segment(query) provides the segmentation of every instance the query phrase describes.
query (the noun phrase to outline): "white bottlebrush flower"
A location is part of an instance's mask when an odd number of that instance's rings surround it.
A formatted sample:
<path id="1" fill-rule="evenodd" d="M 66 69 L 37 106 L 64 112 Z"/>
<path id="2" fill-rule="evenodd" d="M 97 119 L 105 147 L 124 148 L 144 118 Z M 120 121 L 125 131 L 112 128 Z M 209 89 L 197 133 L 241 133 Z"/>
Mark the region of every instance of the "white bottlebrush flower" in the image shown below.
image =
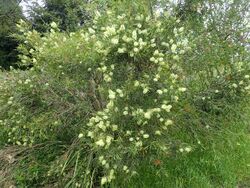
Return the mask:
<path id="1" fill-rule="evenodd" d="M 123 115 L 127 116 L 125 115 L 128 115 L 128 111 L 124 111 L 123 114 Z"/>
<path id="2" fill-rule="evenodd" d="M 134 53 L 132 52 L 129 53 L 130 57 L 134 57 Z"/>
<path id="3" fill-rule="evenodd" d="M 176 52 L 177 46 L 178 45 L 174 44 L 171 46 L 171 50 L 174 54 Z"/>
<path id="4" fill-rule="evenodd" d="M 173 59 L 177 61 L 181 58 L 177 55 L 174 55 L 173 58 Z"/>
<path id="5" fill-rule="evenodd" d="M 118 130 L 118 126 L 117 125 L 113 125 L 112 128 L 113 132 L 114 131 Z"/>
<path id="6" fill-rule="evenodd" d="M 101 156 L 98 158 L 100 162 L 101 161 L 104 159 L 104 156 Z"/>
<path id="7" fill-rule="evenodd" d="M 189 147 L 185 147 L 185 149 L 183 149 L 187 152 L 190 152 L 192 149 L 190 146 Z"/>
<path id="8" fill-rule="evenodd" d="M 135 147 L 141 147 L 143 145 L 142 141 L 137 141 L 135 145 L 137 146 Z"/>
<path id="9" fill-rule="evenodd" d="M 139 49 L 138 48 L 134 48 L 133 50 L 135 53 L 139 52 Z"/>
<path id="10" fill-rule="evenodd" d="M 103 147 L 105 145 L 105 141 L 104 143 L 103 139 L 98 140 L 97 142 L 95 142 L 97 146 L 99 146 Z"/>
<path id="11" fill-rule="evenodd" d="M 181 92 L 184 92 L 188 89 L 186 88 L 182 88 L 184 87 L 177 89 Z"/>
<path id="12" fill-rule="evenodd" d="M 89 137 L 93 138 L 94 136 L 93 132 L 89 131 L 87 135 Z"/>
<path id="13" fill-rule="evenodd" d="M 158 130 L 156 131 L 155 132 L 156 135 L 161 135 L 161 131 Z"/>
<path id="14" fill-rule="evenodd" d="M 120 92 L 119 97 L 124 97 L 124 95 L 125 94 L 121 93 Z"/>
<path id="15" fill-rule="evenodd" d="M 107 82 L 111 82 L 112 80 L 112 78 L 108 75 L 104 75 L 104 80 Z"/>
<path id="16" fill-rule="evenodd" d="M 115 26 L 110 26 L 112 27 L 107 26 L 109 27 L 106 27 L 106 31 L 104 33 L 105 36 L 111 36 L 116 34 L 116 31 Z"/>
<path id="17" fill-rule="evenodd" d="M 123 167 L 124 172 L 125 171 L 129 168 L 125 165 Z"/>
<path id="18" fill-rule="evenodd" d="M 101 163 L 103 165 L 104 165 L 108 162 L 106 160 L 102 160 Z"/>
<path id="19" fill-rule="evenodd" d="M 153 54 L 154 55 L 156 56 L 159 55 L 159 50 L 155 50 Z"/>
<path id="20" fill-rule="evenodd" d="M 101 180 L 101 185 L 103 185 L 107 183 L 108 182 L 108 178 L 106 177 L 102 177 Z"/>
<path id="21" fill-rule="evenodd" d="M 97 11 L 99 10 L 95 11 L 95 17 L 97 20 L 100 16 L 101 18 L 101 15 L 99 11 Z"/>
<path id="22" fill-rule="evenodd" d="M 162 42 L 161 45 L 167 47 L 169 46 L 169 44 L 165 42 Z"/>
<path id="23" fill-rule="evenodd" d="M 8 101 L 7 104 L 11 105 L 13 102 L 12 101 Z"/>
<path id="24" fill-rule="evenodd" d="M 108 181 L 110 182 L 114 179 L 115 179 L 114 171 L 115 173 L 114 169 L 111 169 L 108 177 Z"/>
<path id="25" fill-rule="evenodd" d="M 171 112 L 170 111 L 172 107 L 172 105 L 168 105 L 164 104 L 160 107 L 163 109 L 167 111 L 167 112 Z"/>
<path id="26" fill-rule="evenodd" d="M 129 43 L 132 39 L 128 37 L 125 35 L 122 37 L 122 40 L 128 43 Z"/>
<path id="27" fill-rule="evenodd" d="M 131 135 L 131 131 L 126 131 L 126 135 Z"/>
<path id="28" fill-rule="evenodd" d="M 81 132 L 78 136 L 78 138 L 82 138 L 84 136 Z"/>
<path id="29" fill-rule="evenodd" d="M 138 42 L 134 42 L 134 46 L 139 46 L 139 43 Z"/>
<path id="30" fill-rule="evenodd" d="M 106 138 L 106 142 L 109 146 L 110 145 L 112 140 L 114 139 L 112 138 L 114 137 L 108 136 Z"/>
<path id="31" fill-rule="evenodd" d="M 154 48 L 155 46 L 156 48 L 156 43 L 152 43 L 150 46 Z"/>
<path id="32" fill-rule="evenodd" d="M 181 153 L 185 151 L 183 150 L 185 149 L 181 148 L 179 150 Z"/>
<path id="33" fill-rule="evenodd" d="M 165 60 L 161 57 L 157 60 L 159 60 L 159 62 L 163 62 Z"/>
<path id="34" fill-rule="evenodd" d="M 116 89 L 116 92 L 120 94 L 122 94 L 123 93 L 121 89 Z"/>
<path id="35" fill-rule="evenodd" d="M 143 94 L 145 94 L 150 90 L 148 88 L 144 88 L 143 90 Z"/>
<path id="36" fill-rule="evenodd" d="M 102 122 L 104 121 L 100 121 L 97 125 L 98 127 L 104 131 L 106 130 L 106 127 L 104 123 Z"/>
<path id="37" fill-rule="evenodd" d="M 182 28 L 179 28 L 179 32 L 181 32 L 181 34 L 184 30 L 184 27 L 180 27 Z"/>
<path id="38" fill-rule="evenodd" d="M 126 49 L 124 48 L 118 48 L 118 53 L 125 53 Z"/>
<path id="39" fill-rule="evenodd" d="M 120 31 L 124 31 L 125 30 L 125 26 L 122 24 L 120 27 Z"/>
<path id="40" fill-rule="evenodd" d="M 132 138 L 129 138 L 129 141 L 132 141 L 130 142 L 134 141 L 134 138 L 130 137 Z"/>
<path id="41" fill-rule="evenodd" d="M 143 43 L 143 39 L 142 38 L 138 38 L 140 39 L 138 40 L 140 45 Z"/>
<path id="42" fill-rule="evenodd" d="M 115 92 L 114 92 L 111 90 L 109 90 L 109 99 L 115 99 L 116 95 Z"/>
<path id="43" fill-rule="evenodd" d="M 88 28 L 89 33 L 91 34 L 95 34 L 95 30 L 90 27 L 91 28 Z"/>
<path id="44" fill-rule="evenodd" d="M 144 131 L 142 130 L 141 129 L 140 134 L 144 134 Z"/>
<path id="45" fill-rule="evenodd" d="M 157 9 L 155 12 L 155 17 L 158 18 L 161 16 L 162 12 L 162 10 L 161 9 Z"/>
<path id="46" fill-rule="evenodd" d="M 155 57 L 151 57 L 150 60 L 151 62 L 155 62 L 156 58 L 155 60 Z"/>
<path id="47" fill-rule="evenodd" d="M 233 82 L 232 87 L 237 88 L 238 86 L 238 85 L 234 83 Z"/>
<path id="48" fill-rule="evenodd" d="M 160 95 L 164 94 L 163 93 L 163 91 L 161 90 L 157 90 L 157 93 Z"/>
<path id="49" fill-rule="evenodd" d="M 52 28 L 57 28 L 57 24 L 54 22 L 53 22 L 50 24 Z"/>
<path id="50" fill-rule="evenodd" d="M 173 121 L 169 119 L 165 122 L 166 127 L 167 126 L 174 124 L 173 123 Z"/>
<path id="51" fill-rule="evenodd" d="M 143 137 L 143 138 L 147 139 L 145 138 L 149 138 L 149 135 L 148 134 L 144 134 Z"/>
<path id="52" fill-rule="evenodd" d="M 249 85 L 244 88 L 246 90 L 250 90 L 250 85 Z"/>
<path id="53" fill-rule="evenodd" d="M 134 83 L 134 86 L 137 87 L 140 85 L 139 81 L 136 80 Z"/>
<path id="54" fill-rule="evenodd" d="M 117 38 L 112 38 L 111 41 L 111 43 L 116 45 L 117 44 L 119 43 L 119 39 Z"/>
<path id="55" fill-rule="evenodd" d="M 144 116 L 146 119 L 150 119 L 152 114 L 149 110 L 148 112 L 145 113 Z"/>
<path id="56" fill-rule="evenodd" d="M 137 31 L 135 30 L 133 30 L 132 34 L 132 38 L 135 40 L 137 40 Z"/>
<path id="57" fill-rule="evenodd" d="M 30 79 L 26 79 L 24 83 L 25 84 L 27 84 L 31 82 L 31 80 Z"/>
<path id="58" fill-rule="evenodd" d="M 248 79 L 250 78 L 250 76 L 249 75 L 245 75 L 245 78 Z"/>

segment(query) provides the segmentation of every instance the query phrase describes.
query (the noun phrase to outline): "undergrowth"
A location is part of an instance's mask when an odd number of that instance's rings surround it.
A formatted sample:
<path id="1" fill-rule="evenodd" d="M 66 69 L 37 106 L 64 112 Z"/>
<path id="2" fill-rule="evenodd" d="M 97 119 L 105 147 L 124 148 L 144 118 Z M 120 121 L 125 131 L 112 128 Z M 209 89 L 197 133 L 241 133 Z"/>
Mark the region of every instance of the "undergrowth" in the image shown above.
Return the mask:
<path id="1" fill-rule="evenodd" d="M 242 119 L 233 114 L 225 114 L 223 118 L 218 119 L 216 124 L 217 128 L 216 131 L 207 129 L 201 131 L 198 137 L 194 135 L 181 134 L 176 134 L 177 138 L 183 142 L 192 142 L 196 146 L 193 153 L 192 152 L 187 155 L 180 153 L 175 156 L 160 156 L 156 154 L 149 157 L 145 156 L 140 164 L 139 173 L 128 182 L 114 184 L 113 187 L 129 187 L 133 188 L 140 187 L 176 187 L 181 188 L 188 187 L 197 188 L 202 187 L 206 188 L 221 187 L 233 188 L 234 187 L 249 187 L 250 167 L 250 143 L 249 130 L 250 124 L 249 107 L 246 107 L 243 112 L 237 115 L 245 117 Z"/>

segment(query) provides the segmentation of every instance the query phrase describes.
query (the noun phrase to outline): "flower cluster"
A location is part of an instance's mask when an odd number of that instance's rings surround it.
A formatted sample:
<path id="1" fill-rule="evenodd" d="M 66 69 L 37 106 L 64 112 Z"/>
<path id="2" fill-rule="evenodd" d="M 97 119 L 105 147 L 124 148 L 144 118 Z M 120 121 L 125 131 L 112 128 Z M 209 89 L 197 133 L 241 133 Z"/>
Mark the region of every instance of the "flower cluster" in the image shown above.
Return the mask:
<path id="1" fill-rule="evenodd" d="M 178 109 L 178 102 L 188 89 L 181 83 L 179 75 L 181 71 L 177 63 L 190 48 L 187 39 L 183 34 L 185 28 L 181 27 L 172 29 L 172 38 L 168 36 L 164 37 L 163 26 L 162 18 L 154 18 L 149 16 L 139 15 L 132 19 L 126 14 L 120 15 L 118 19 L 114 19 L 112 12 L 108 12 L 106 21 L 107 26 L 102 22 L 99 27 L 99 20 L 95 19 L 95 25 L 85 32 L 80 33 L 84 41 L 95 41 L 94 45 L 98 53 L 102 55 L 102 59 L 97 68 L 90 71 L 93 75 L 100 74 L 104 81 L 99 83 L 98 90 L 106 101 L 106 106 L 95 114 L 89 121 L 87 131 L 79 134 L 79 138 L 89 138 L 89 145 L 96 151 L 98 159 L 98 163 L 102 166 L 105 172 L 101 180 L 102 185 L 114 179 L 117 173 L 135 173 L 132 166 L 126 156 L 139 156 L 141 152 L 147 148 L 159 150 L 164 153 L 168 150 L 166 136 L 168 133 L 169 126 L 174 126 L 174 111 Z M 177 22 L 174 18 L 170 22 Z"/>

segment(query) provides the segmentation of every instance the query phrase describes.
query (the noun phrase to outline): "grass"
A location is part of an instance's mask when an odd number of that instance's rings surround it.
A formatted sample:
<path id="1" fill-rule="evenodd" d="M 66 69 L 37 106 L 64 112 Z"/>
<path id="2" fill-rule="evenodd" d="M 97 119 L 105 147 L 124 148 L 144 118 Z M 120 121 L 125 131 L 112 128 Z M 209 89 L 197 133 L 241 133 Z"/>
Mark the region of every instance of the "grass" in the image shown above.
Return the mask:
<path id="1" fill-rule="evenodd" d="M 141 162 L 138 172 L 130 181 L 126 182 L 123 180 L 119 180 L 112 187 L 137 188 L 137 187 L 150 188 L 152 187 L 157 188 L 206 188 L 223 187 L 227 188 L 244 187 L 250 187 L 250 137 L 249 133 L 250 121 L 250 111 L 248 108 L 245 112 L 243 121 L 238 121 L 238 117 L 231 117 L 229 122 L 224 121 L 218 122 L 218 127 L 217 131 L 208 133 L 211 138 L 208 142 L 200 137 L 200 142 L 194 150 L 194 151 L 187 154 L 179 153 L 178 156 L 166 156 L 158 157 L 159 161 L 157 165 L 154 164 L 154 160 L 146 158 Z M 185 139 L 189 140 L 193 138 L 187 138 L 185 134 L 180 134 L 177 136 L 181 139 Z"/>

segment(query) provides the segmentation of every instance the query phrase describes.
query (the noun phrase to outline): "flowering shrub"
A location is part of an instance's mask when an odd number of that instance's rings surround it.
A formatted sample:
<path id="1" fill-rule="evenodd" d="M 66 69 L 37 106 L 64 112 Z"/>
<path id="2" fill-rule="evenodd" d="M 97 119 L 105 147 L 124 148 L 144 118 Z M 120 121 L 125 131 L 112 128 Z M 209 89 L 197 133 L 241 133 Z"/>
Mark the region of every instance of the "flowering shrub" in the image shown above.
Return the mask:
<path id="1" fill-rule="evenodd" d="M 58 140 L 72 143 L 75 139 L 86 148 L 86 155 L 91 157 L 91 165 L 84 163 L 87 168 L 86 174 L 90 175 L 97 169 L 96 173 L 101 184 L 109 183 L 118 176 L 124 174 L 128 176 L 136 174 L 138 163 L 147 155 L 167 156 L 171 154 L 186 154 L 192 152 L 196 146 L 192 143 L 185 143 L 172 136 L 182 130 L 185 125 L 193 126 L 199 129 L 208 128 L 212 125 L 203 122 L 204 114 L 209 113 L 222 113 L 225 109 L 221 101 L 227 100 L 227 104 L 239 98 L 243 98 L 249 94 L 250 84 L 248 63 L 246 59 L 240 60 L 236 54 L 230 54 L 232 60 L 225 63 L 215 63 L 208 66 L 201 66 L 195 70 L 190 70 L 191 65 L 195 65 L 196 52 L 200 50 L 197 44 L 201 42 L 191 32 L 185 29 L 177 18 L 166 13 L 159 15 L 149 15 L 140 10 L 134 17 L 127 13 L 119 13 L 115 10 L 109 10 L 102 13 L 96 12 L 90 27 L 68 35 L 59 31 L 55 22 L 51 24 L 51 32 L 42 36 L 37 32 L 29 30 L 23 21 L 19 26 L 25 44 L 20 47 L 21 66 L 32 65 L 29 71 L 13 71 L 9 74 L 12 78 L 6 78 L 0 86 L 0 90 L 3 94 L 0 98 L 1 109 L 0 114 L 0 125 L 3 132 L 7 134 L 6 144 L 29 146 L 47 141 L 53 141 Z M 57 168 L 66 168 L 59 165 L 50 170 L 48 176 L 59 173 Z M 206 56 L 202 52 L 199 56 Z"/>

